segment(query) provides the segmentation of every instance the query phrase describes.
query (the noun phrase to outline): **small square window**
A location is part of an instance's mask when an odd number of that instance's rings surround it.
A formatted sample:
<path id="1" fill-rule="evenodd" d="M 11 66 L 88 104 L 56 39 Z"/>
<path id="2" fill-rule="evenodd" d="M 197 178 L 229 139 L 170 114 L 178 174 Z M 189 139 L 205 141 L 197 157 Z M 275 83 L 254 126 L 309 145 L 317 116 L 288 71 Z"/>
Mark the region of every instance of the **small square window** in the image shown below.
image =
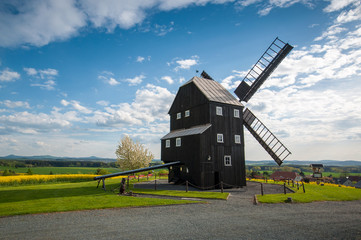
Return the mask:
<path id="1" fill-rule="evenodd" d="M 168 140 L 170 139 L 166 140 L 165 145 L 166 148 L 169 148 L 170 146 L 170 140 Z"/>
<path id="2" fill-rule="evenodd" d="M 179 113 L 181 112 L 177 113 L 177 119 L 181 119 L 181 113 Z"/>
<path id="3" fill-rule="evenodd" d="M 185 117 L 189 117 L 190 115 L 190 110 L 186 110 L 185 113 Z"/>
<path id="4" fill-rule="evenodd" d="M 240 144 L 241 143 L 241 139 L 240 135 L 235 135 L 235 142 L 236 144 Z"/>
<path id="5" fill-rule="evenodd" d="M 240 113 L 238 109 L 234 109 L 234 117 L 236 118 L 240 118 Z"/>
<path id="6" fill-rule="evenodd" d="M 181 145 L 181 138 L 176 138 L 176 147 L 180 147 Z"/>
<path id="7" fill-rule="evenodd" d="M 222 116 L 223 115 L 222 112 L 222 107 L 218 106 L 216 108 L 216 115 Z"/>
<path id="8" fill-rule="evenodd" d="M 219 143 L 223 143 L 223 134 L 217 134 L 217 142 Z"/>
<path id="9" fill-rule="evenodd" d="M 224 155 L 224 165 L 227 166 L 232 166 L 231 161 L 231 156 L 230 155 L 226 155 L 225 157 Z"/>

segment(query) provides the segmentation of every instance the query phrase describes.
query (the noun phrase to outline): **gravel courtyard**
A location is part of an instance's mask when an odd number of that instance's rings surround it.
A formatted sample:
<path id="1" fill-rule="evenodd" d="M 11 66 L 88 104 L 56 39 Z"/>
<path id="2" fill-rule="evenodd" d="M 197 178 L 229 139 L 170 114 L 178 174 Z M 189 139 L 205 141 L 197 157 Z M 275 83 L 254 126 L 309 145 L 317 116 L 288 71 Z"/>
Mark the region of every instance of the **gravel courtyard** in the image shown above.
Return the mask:
<path id="1" fill-rule="evenodd" d="M 230 190 L 231 195 L 228 200 L 209 200 L 207 204 L 196 204 L 169 206 L 97 210 L 16 216 L 0 218 L 0 239 L 319 239 L 361 239 L 361 201 L 341 202 L 319 202 L 303 204 L 253 204 L 253 195 L 259 192 L 259 184 L 249 183 L 247 188 Z M 265 191 L 284 191 L 275 189 L 271 190 L 265 187 Z"/>

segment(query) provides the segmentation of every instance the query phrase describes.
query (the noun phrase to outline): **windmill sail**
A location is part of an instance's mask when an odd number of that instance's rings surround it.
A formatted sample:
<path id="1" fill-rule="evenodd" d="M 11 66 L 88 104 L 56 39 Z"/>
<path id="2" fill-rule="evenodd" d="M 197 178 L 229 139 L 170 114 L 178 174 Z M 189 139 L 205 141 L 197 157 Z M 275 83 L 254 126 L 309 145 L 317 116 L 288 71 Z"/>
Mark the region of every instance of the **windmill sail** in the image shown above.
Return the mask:
<path id="1" fill-rule="evenodd" d="M 285 158 L 291 154 L 291 153 L 278 139 L 252 112 L 248 108 L 243 111 L 243 123 L 245 126 L 256 139 L 269 154 L 277 163 L 280 166 L 283 162 Z"/>
<path id="2" fill-rule="evenodd" d="M 240 84 L 235 91 L 235 93 L 240 99 L 240 101 L 245 101 L 246 103 L 261 86 L 264 82 L 277 67 L 293 48 L 291 45 L 282 41 L 277 37 L 268 48 L 257 62 L 248 73 Z"/>

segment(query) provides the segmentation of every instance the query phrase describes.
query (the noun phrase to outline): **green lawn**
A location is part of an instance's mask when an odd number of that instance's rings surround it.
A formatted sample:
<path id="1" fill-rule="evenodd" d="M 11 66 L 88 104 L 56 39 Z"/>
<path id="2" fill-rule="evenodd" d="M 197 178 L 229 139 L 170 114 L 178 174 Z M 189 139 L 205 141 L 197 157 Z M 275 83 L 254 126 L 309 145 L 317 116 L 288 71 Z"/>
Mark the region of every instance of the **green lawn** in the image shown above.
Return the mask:
<path id="1" fill-rule="evenodd" d="M 323 186 L 314 184 L 309 184 L 305 183 L 305 192 L 304 194 L 301 186 L 299 190 L 296 188 L 291 188 L 296 191 L 296 193 L 280 194 L 270 194 L 262 196 L 257 194 L 258 201 L 262 203 L 276 203 L 285 202 L 289 196 L 292 198 L 293 202 L 300 203 L 312 202 L 317 201 L 342 201 L 361 200 L 361 189 L 359 189 L 348 187 L 342 187 L 327 185 Z"/>
<path id="2" fill-rule="evenodd" d="M 98 168 L 96 167 L 33 167 L 31 168 L 30 168 L 34 175 L 35 174 L 47 175 L 51 172 L 54 174 L 94 174 L 95 172 Z M 10 170 L 14 171 L 17 173 L 26 173 L 29 169 L 24 167 L 19 168 L 9 167 L 0 166 L 0 171 L 3 171 L 7 169 Z M 120 169 L 116 168 L 101 168 L 111 173 L 121 172 L 120 171 Z"/>
<path id="3" fill-rule="evenodd" d="M 91 181 L 90 182 L 51 184 L 43 184 L 26 186 L 8 187 L 0 187 L 0 216 L 4 216 L 24 214 L 41 213 L 78 210 L 112 208 L 132 207 L 162 205 L 175 204 L 184 204 L 193 203 L 196 201 L 164 199 L 137 197 L 119 196 L 111 191 L 104 191 L 100 188 L 96 188 L 97 181 Z M 116 184 L 120 179 L 110 179 L 105 182 Z"/>

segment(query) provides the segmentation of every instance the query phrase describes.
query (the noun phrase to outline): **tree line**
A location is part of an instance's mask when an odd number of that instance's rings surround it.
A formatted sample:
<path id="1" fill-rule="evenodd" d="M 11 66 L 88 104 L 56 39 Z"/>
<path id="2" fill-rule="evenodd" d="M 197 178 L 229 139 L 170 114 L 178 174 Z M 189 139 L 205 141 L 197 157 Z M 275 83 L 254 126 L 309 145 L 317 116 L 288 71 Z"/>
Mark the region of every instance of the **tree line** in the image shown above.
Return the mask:
<path id="1" fill-rule="evenodd" d="M 83 161 L 65 161 L 43 160 L 0 160 L 0 166 L 9 167 L 19 168 L 28 167 L 26 168 L 33 167 L 88 167 L 109 168 L 116 168 L 117 166 L 116 162 L 109 162 L 105 163 L 105 162 Z"/>

